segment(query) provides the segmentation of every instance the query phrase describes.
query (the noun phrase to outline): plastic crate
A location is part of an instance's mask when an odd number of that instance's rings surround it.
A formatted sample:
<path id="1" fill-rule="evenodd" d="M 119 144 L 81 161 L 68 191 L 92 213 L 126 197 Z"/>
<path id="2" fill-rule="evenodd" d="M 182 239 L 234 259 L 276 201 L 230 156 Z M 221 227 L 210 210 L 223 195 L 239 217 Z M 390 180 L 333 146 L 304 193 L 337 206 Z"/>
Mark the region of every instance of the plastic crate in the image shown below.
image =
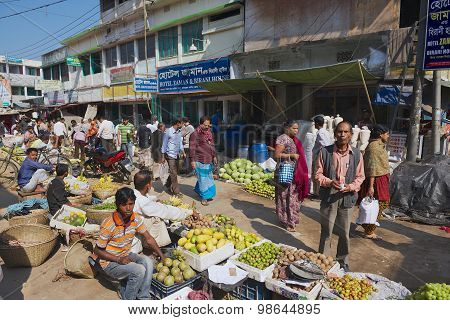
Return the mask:
<path id="1" fill-rule="evenodd" d="M 189 280 L 184 282 L 180 284 L 176 284 L 172 286 L 166 286 L 162 283 L 156 280 L 157 279 L 152 279 L 152 283 L 150 293 L 153 298 L 158 300 L 163 299 L 171 295 L 184 288 L 188 287 L 193 289 L 201 283 L 201 274 L 197 274 L 197 275 Z"/>
<path id="2" fill-rule="evenodd" d="M 234 297 L 240 300 L 270 300 L 271 296 L 271 292 L 268 290 L 263 282 L 259 282 L 255 280 L 251 279 L 247 279 L 242 285 L 234 289 L 231 294 Z"/>

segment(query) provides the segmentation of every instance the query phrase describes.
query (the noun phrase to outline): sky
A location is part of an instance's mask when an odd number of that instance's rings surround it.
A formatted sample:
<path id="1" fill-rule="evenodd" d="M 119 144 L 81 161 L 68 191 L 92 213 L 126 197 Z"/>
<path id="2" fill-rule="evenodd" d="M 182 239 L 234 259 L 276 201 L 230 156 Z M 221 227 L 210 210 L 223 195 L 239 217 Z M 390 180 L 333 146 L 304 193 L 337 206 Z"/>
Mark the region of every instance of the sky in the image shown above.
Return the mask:
<path id="1" fill-rule="evenodd" d="M 59 41 L 69 37 L 81 31 L 98 24 L 99 18 L 99 0 L 66 0 L 63 2 L 33 11 L 10 17 L 4 17 L 9 15 L 59 1 L 62 0 L 0 0 L 0 55 L 6 55 L 18 58 L 24 58 L 36 60 L 41 60 L 41 54 L 48 52 L 61 46 Z"/>

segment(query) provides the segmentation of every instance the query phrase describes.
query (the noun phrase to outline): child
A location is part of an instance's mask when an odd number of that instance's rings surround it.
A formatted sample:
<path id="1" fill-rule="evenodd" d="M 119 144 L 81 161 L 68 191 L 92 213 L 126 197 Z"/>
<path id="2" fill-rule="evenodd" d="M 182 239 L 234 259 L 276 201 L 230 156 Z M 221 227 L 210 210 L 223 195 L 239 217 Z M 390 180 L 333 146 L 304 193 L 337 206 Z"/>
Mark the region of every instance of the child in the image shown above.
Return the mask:
<path id="1" fill-rule="evenodd" d="M 65 188 L 64 178 L 68 175 L 68 164 L 58 164 L 56 168 L 56 174 L 57 174 L 56 178 L 51 181 L 48 187 L 47 192 L 47 199 L 49 207 L 50 214 L 53 215 L 65 204 L 72 206 L 77 206 L 72 204 L 71 204 L 67 197 L 69 195 Z"/>

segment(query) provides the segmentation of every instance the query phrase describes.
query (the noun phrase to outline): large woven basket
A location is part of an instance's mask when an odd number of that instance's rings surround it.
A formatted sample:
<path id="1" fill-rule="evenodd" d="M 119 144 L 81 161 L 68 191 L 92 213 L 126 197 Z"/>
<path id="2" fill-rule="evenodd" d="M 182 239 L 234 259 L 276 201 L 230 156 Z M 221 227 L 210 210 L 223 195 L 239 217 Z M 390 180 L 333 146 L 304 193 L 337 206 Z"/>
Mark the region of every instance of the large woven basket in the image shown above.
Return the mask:
<path id="1" fill-rule="evenodd" d="M 87 209 L 86 212 L 87 222 L 91 224 L 96 224 L 101 225 L 102 222 L 112 214 L 115 210 L 110 209 L 106 210 Z"/>
<path id="2" fill-rule="evenodd" d="M 68 197 L 68 200 L 73 204 L 83 204 L 90 205 L 92 202 L 92 193 L 88 193 L 90 194 L 76 196 L 70 197 Z"/>
<path id="3" fill-rule="evenodd" d="M 27 225 L 18 225 L 9 228 L 0 234 L 0 239 L 2 239 L 2 243 L 0 243 L 0 256 L 3 260 L 6 266 L 11 267 L 35 267 L 41 265 L 48 257 L 57 244 L 58 238 L 58 232 L 46 226 L 35 224 L 31 224 Z M 9 240 L 16 240 L 22 243 L 16 246 L 7 244 Z"/>
<path id="4" fill-rule="evenodd" d="M 106 199 L 112 196 L 114 196 L 118 188 L 113 188 L 109 189 L 97 189 L 93 190 L 94 195 L 98 198 L 102 200 Z"/>
<path id="5" fill-rule="evenodd" d="M 49 223 L 49 219 L 47 215 L 49 211 L 48 209 L 34 209 L 36 210 L 31 210 L 30 214 L 22 216 L 16 216 L 9 219 L 9 226 L 12 226 L 26 224 L 35 224 L 48 225 Z"/>

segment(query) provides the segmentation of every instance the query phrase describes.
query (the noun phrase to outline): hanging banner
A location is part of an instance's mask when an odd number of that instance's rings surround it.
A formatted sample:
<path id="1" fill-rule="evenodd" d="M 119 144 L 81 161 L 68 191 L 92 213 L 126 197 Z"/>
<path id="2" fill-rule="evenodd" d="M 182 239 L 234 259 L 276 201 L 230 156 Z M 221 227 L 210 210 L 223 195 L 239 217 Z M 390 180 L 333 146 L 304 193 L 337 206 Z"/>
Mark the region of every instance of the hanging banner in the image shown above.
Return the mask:
<path id="1" fill-rule="evenodd" d="M 35 82 L 35 90 L 41 90 L 45 92 L 56 91 L 62 90 L 62 82 L 58 80 L 52 80 L 36 79 Z"/>
<path id="2" fill-rule="evenodd" d="M 11 104 L 11 96 L 12 98 L 11 91 L 11 87 L 10 82 L 6 79 L 2 77 L 0 77 L 0 101 L 3 107 L 9 107 Z"/>
<path id="3" fill-rule="evenodd" d="M 450 8 L 450 0 L 429 0 L 428 5 L 426 30 L 424 59 L 423 70 L 433 70 L 450 69 L 450 26 L 449 22 Z"/>
<path id="4" fill-rule="evenodd" d="M 230 79 L 230 62 L 228 57 L 221 57 L 223 58 L 200 61 L 187 64 L 178 65 L 162 68 L 158 70 L 158 88 L 159 93 L 177 93 L 200 92 L 206 92 L 206 90 L 198 86 L 196 83 L 217 81 Z"/>
<path id="5" fill-rule="evenodd" d="M 68 66 L 81 67 L 82 67 L 82 63 L 78 57 L 70 56 L 66 58 L 66 63 Z"/>
<path id="6" fill-rule="evenodd" d="M 126 66 L 128 67 L 123 67 L 111 69 L 109 72 L 110 72 L 110 84 L 115 84 L 131 82 L 133 81 L 134 75 L 133 67 L 131 66 Z"/>
<path id="7" fill-rule="evenodd" d="M 153 78 L 143 77 L 135 77 L 134 80 L 134 91 L 136 92 L 153 93 L 157 93 L 158 89 L 158 84 L 157 79 Z"/>

